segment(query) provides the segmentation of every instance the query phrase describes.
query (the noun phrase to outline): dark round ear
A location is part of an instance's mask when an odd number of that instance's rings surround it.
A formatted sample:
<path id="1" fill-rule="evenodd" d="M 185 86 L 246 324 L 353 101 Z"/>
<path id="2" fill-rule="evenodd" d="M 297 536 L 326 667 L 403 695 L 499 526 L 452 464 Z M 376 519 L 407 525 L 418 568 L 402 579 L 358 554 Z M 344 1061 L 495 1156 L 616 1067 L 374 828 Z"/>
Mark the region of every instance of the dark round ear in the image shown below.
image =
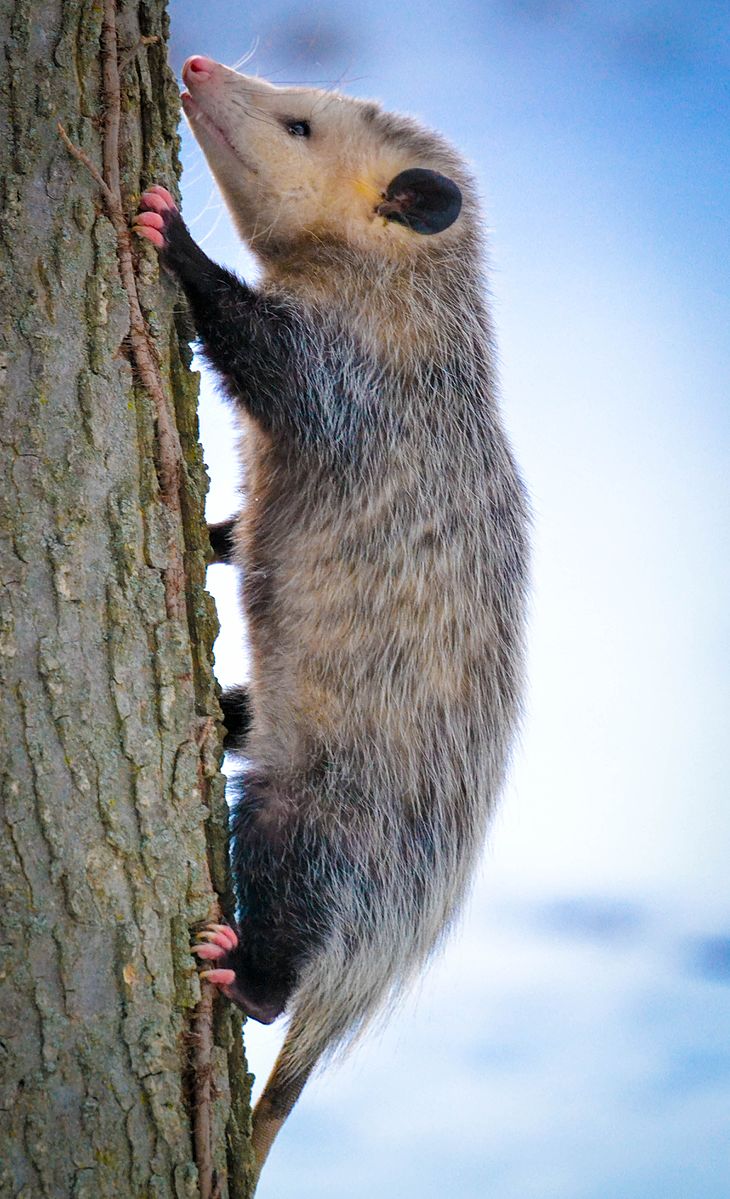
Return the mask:
<path id="1" fill-rule="evenodd" d="M 462 200 L 460 189 L 452 180 L 434 171 L 420 168 L 412 168 L 397 175 L 388 186 L 384 199 L 376 210 L 381 216 L 405 225 L 421 234 L 434 234 L 443 231 L 455 222 L 461 210 Z"/>

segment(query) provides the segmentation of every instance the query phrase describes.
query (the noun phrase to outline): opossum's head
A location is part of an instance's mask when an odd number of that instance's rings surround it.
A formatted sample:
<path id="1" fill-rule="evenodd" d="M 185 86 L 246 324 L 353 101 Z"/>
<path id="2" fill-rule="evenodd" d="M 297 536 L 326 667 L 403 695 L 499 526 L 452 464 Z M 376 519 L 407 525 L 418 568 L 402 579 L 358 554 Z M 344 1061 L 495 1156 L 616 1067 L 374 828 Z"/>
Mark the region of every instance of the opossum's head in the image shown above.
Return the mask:
<path id="1" fill-rule="evenodd" d="M 439 137 L 410 119 L 386 113 L 376 104 L 317 89 L 276 87 L 257 77 L 244 75 L 197 55 L 186 61 L 182 75 L 189 90 L 183 94 L 183 108 L 242 236 L 266 264 L 282 269 L 309 256 L 321 260 L 325 246 L 341 246 L 382 260 L 406 261 L 440 247 L 467 248 L 475 236 L 476 208 L 472 184 L 459 156 Z"/>

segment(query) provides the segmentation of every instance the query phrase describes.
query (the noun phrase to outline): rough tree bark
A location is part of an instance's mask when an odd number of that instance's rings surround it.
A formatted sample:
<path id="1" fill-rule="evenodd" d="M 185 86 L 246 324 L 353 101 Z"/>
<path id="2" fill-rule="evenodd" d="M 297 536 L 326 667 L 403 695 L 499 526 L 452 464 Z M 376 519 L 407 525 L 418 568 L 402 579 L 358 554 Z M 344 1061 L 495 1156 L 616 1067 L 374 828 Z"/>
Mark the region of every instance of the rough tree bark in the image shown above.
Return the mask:
<path id="1" fill-rule="evenodd" d="M 2 786 L 0 845 L 0 1120 L 0 1195 L 27 1199 L 226 1196 L 241 1199 L 249 1193 L 249 1090 L 238 1019 L 228 1004 L 212 1010 L 211 995 L 202 996 L 189 947 L 190 926 L 216 912 L 216 889 L 229 910 L 218 710 L 209 662 L 216 617 L 204 589 L 206 542 L 202 514 L 205 477 L 197 436 L 196 395 L 180 304 L 170 283 L 159 278 L 154 251 L 140 245 L 137 290 L 154 341 L 147 374 L 140 359 L 110 194 L 60 139 L 57 122 L 113 188 L 117 163 L 122 207 L 129 216 L 144 185 L 159 181 L 174 189 L 177 176 L 178 93 L 166 65 L 167 18 L 162 0 L 79 0 L 0 0 L 4 55 L 0 69 L 0 446 L 0 771 Z M 116 163 L 109 159 L 109 124 L 118 62 L 121 108 Z M 164 383 L 164 412 L 148 370 Z"/>

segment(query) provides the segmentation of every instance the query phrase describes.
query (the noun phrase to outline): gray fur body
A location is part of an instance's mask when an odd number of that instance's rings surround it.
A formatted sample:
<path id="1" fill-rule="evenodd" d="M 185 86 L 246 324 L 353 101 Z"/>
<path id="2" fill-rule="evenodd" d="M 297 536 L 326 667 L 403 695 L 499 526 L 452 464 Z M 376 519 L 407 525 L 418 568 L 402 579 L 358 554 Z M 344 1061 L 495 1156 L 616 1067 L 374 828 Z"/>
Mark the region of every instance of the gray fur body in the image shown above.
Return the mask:
<path id="1" fill-rule="evenodd" d="M 402 367 L 366 351 L 346 316 L 301 307 L 299 377 L 305 389 L 320 396 L 326 422 L 296 454 L 252 425 L 243 440 L 247 499 L 236 529 L 236 561 L 241 568 L 252 654 L 251 705 L 253 718 L 245 749 L 252 773 L 271 784 L 267 801 L 309 846 L 310 870 L 325 884 L 328 927 L 323 945 L 304 967 L 289 1001 L 291 1065 L 303 1067 L 346 1038 L 417 972 L 446 929 L 464 897 L 504 775 L 520 704 L 525 573 L 525 501 L 494 399 L 488 321 L 476 295 L 469 320 L 442 332 L 443 355 Z M 280 896 L 283 908 L 296 908 L 296 896 Z M 302 886 L 297 874 L 281 881 L 295 890 Z"/>

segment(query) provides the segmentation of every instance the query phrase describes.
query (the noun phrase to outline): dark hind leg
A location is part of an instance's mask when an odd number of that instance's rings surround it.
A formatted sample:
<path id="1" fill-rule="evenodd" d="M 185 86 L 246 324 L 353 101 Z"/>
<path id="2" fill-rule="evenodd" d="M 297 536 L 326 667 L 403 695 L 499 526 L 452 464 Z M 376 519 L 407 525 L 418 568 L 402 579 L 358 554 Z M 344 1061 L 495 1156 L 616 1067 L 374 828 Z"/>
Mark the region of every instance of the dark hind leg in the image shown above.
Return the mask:
<path id="1" fill-rule="evenodd" d="M 252 772 L 229 781 L 229 791 L 235 798 L 232 810 L 232 867 L 239 908 L 237 927 L 209 924 L 201 934 L 203 943 L 195 946 L 192 952 L 214 967 L 206 976 L 249 1015 L 265 1024 L 271 1022 L 285 1007 L 306 962 L 318 951 L 327 935 L 335 868 L 302 820 L 299 805 L 273 781 Z"/>
<path id="2" fill-rule="evenodd" d="M 233 562 L 234 540 L 234 530 L 236 522 L 236 517 L 228 520 L 207 526 L 210 543 L 213 554 L 212 564 Z"/>
<path id="3" fill-rule="evenodd" d="M 191 951 L 211 967 L 201 971 L 201 977 L 220 987 L 224 995 L 238 1005 L 249 1016 L 264 1024 L 270 1024 L 284 1009 L 287 994 L 256 994 L 261 990 L 250 982 L 238 961 L 243 955 L 238 931 L 229 925 L 210 922 L 197 934 L 198 942 Z"/>

